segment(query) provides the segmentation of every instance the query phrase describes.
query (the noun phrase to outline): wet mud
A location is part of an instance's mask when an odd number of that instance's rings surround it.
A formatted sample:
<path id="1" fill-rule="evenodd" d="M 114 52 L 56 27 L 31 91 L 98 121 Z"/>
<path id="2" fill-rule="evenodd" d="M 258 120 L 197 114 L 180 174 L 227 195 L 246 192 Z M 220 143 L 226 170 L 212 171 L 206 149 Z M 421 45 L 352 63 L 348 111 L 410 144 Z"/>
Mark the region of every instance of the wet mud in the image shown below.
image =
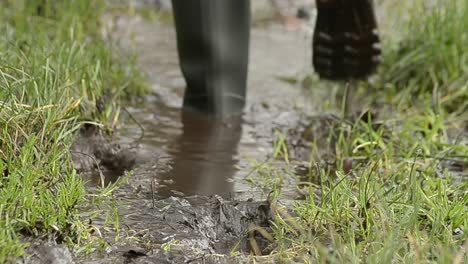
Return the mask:
<path id="1" fill-rule="evenodd" d="M 319 106 L 309 103 L 315 99 L 298 83 L 287 82 L 283 79 L 304 77 L 310 72 L 311 56 L 310 46 L 311 34 L 307 31 L 293 31 L 278 23 L 252 29 L 251 50 L 247 105 L 242 116 L 220 119 L 185 112 L 181 109 L 185 83 L 179 69 L 174 30 L 169 24 L 148 21 L 140 17 L 113 16 L 106 20 L 108 35 L 120 50 L 135 51 L 139 54 L 138 66 L 146 71 L 151 88 L 151 94 L 125 106 L 121 124 L 112 135 L 106 135 L 92 127 L 85 128 L 77 140 L 73 149 L 73 156 L 76 167 L 85 180 L 89 191 L 124 178 L 124 183 L 115 192 L 119 217 L 121 240 L 115 241 L 116 234 L 104 234 L 109 249 L 74 259 L 78 263 L 236 263 L 253 261 L 247 257 L 252 251 L 252 238 L 264 255 L 273 249 L 261 234 L 249 232 L 252 227 L 267 230 L 271 217 L 268 199 L 271 190 L 254 184 L 248 178 L 255 180 L 252 161 L 263 162 L 271 161 L 277 132 L 300 126 L 306 116 L 312 115 Z M 291 177 L 283 181 L 283 190 L 292 201 L 300 195 L 296 190 L 297 178 Z M 103 218 L 94 220 L 98 226 L 107 220 Z M 273 260 L 266 258 L 256 260 L 265 263 Z"/>
<path id="2" fill-rule="evenodd" d="M 133 239 L 123 239 L 118 242 L 114 242 L 107 252 L 99 252 L 93 255 L 93 260 L 85 258 L 77 261 L 83 263 L 115 263 L 139 260 L 134 263 L 146 263 L 150 262 L 159 263 L 204 263 L 217 256 L 215 263 L 224 255 L 227 260 L 231 259 L 230 252 L 234 249 L 244 252 L 249 252 L 249 245 L 247 237 L 249 229 L 253 226 L 267 229 L 269 224 L 270 216 L 269 206 L 267 202 L 242 201 L 228 201 L 218 196 L 208 197 L 189 197 L 183 198 L 171 197 L 163 199 L 145 199 L 143 194 L 138 200 L 140 210 L 137 212 L 133 210 L 136 201 L 129 200 L 121 202 L 120 212 L 122 216 L 122 223 L 128 227 L 127 234 L 132 234 Z M 239 263 L 240 256 L 233 262 L 225 261 L 225 263 Z M 261 243 L 263 239 L 259 236 L 256 240 Z"/>
<path id="3" fill-rule="evenodd" d="M 57 245 L 56 243 L 42 239 L 34 239 L 33 241 L 29 241 L 30 245 L 26 250 L 27 255 L 18 260 L 18 263 L 39 264 L 47 263 L 56 264 L 69 264 L 74 263 L 73 257 L 68 247 L 64 245 Z"/>
<path id="4" fill-rule="evenodd" d="M 284 204 L 302 198 L 298 185 L 302 181 L 313 181 L 308 163 L 314 139 L 325 139 L 316 143 L 325 167 L 336 167 L 335 161 L 325 155 L 333 150 L 333 139 L 328 138 L 329 132 L 343 125 L 343 119 L 330 113 L 324 114 L 317 112 L 324 107 L 321 98 L 330 95 L 325 91 L 310 91 L 303 88 L 301 83 L 293 80 L 302 80 L 311 73 L 311 25 L 295 32 L 277 22 L 252 28 L 251 52 L 247 102 L 244 114 L 235 118 L 217 119 L 181 111 L 185 83 L 179 69 L 174 29 L 165 23 L 151 22 L 139 17 L 113 16 L 106 20 L 109 38 L 122 50 L 139 53 L 139 67 L 145 70 L 151 87 L 151 94 L 124 107 L 122 123 L 110 137 L 91 127 L 84 129 L 75 144 L 73 155 L 76 167 L 86 181 L 89 190 L 118 181 L 123 177 L 127 180 L 115 192 L 120 223 L 119 240 L 115 240 L 116 234 L 103 234 L 110 248 L 74 259 L 75 263 L 247 263 L 255 261 L 261 263 L 274 263 L 274 259 L 246 257 L 252 252 L 252 239 L 249 230 L 254 227 L 267 230 L 271 219 L 270 205 L 268 201 L 270 190 L 251 182 L 257 177 L 252 160 L 259 162 L 273 162 L 273 147 L 280 135 L 287 135 L 289 162 L 294 171 L 282 171 L 286 178 L 282 182 Z M 264 254 L 272 250 L 263 236 L 255 233 L 254 239 Z M 442 166 L 450 166 L 466 172 L 466 165 L 447 162 Z M 355 161 L 350 160 L 342 166 L 352 167 Z M 274 165 L 280 169 L 284 166 L 281 161 Z M 96 220 L 98 225 L 105 222 L 105 218 Z"/>

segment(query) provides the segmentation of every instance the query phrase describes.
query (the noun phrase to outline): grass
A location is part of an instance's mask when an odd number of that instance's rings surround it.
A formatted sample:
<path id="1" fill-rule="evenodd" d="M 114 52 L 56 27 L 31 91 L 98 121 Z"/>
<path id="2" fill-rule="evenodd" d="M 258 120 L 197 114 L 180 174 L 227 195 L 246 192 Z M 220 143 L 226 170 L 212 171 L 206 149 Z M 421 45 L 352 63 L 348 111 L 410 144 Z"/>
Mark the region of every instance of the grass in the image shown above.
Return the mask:
<path id="1" fill-rule="evenodd" d="M 90 241 L 92 227 L 85 223 L 79 208 L 89 205 L 91 199 L 84 189 L 83 181 L 75 174 L 70 155 L 70 148 L 75 135 L 84 124 L 93 124 L 111 130 L 118 119 L 119 99 L 144 92 L 140 77 L 131 61 L 125 61 L 110 53 L 107 45 L 100 37 L 100 17 L 106 8 L 104 1 L 88 0 L 77 1 L 19 0 L 2 0 L 0 4 L 0 28 L 3 33 L 0 37 L 0 224 L 0 263 L 12 261 L 24 254 L 30 237 L 45 237 L 77 247 L 86 246 Z"/>
<path id="2" fill-rule="evenodd" d="M 467 2 L 462 0 L 447 1 L 437 0 L 437 8 L 426 9 L 416 0 L 409 10 L 410 21 L 401 25 L 401 41 L 396 43 L 386 40 L 384 63 L 378 76 L 371 81 L 358 83 L 357 100 L 368 101 L 379 112 L 379 123 L 370 114 L 357 119 L 340 122 L 329 128 L 328 137 L 316 141 L 309 165 L 308 181 L 302 183 L 306 196 L 289 211 L 280 204 L 283 169 L 258 164 L 262 179 L 273 188 L 272 199 L 273 220 L 270 234 L 263 233 L 272 241 L 272 254 L 282 262 L 354 263 L 358 262 L 379 263 L 399 262 L 465 263 L 467 258 L 468 187 L 465 168 L 468 161 L 468 149 L 465 130 L 467 125 L 468 35 Z M 93 233 L 96 229 L 87 221 L 95 213 L 79 209 L 89 207 L 95 197 L 86 193 L 81 179 L 73 168 L 70 153 L 74 137 L 85 123 L 111 130 L 117 121 L 120 99 L 144 92 L 140 77 L 131 60 L 114 56 L 100 36 L 101 28 L 99 18 L 107 8 L 103 1 L 93 0 L 70 1 L 28 0 L 2 0 L 0 4 L 0 27 L 3 33 L 0 37 L 0 246 L 0 263 L 12 262 L 25 253 L 28 237 L 46 237 L 69 245 L 79 252 L 90 250 L 102 243 Z M 275 155 L 289 162 L 287 135 L 278 134 Z M 331 157 L 333 168 L 322 165 L 324 156 Z M 118 216 L 115 211 L 110 213 L 118 229 Z M 110 188 L 101 193 L 108 196 Z"/>
<path id="3" fill-rule="evenodd" d="M 429 100 L 435 107 L 440 107 L 449 112 L 467 113 L 468 109 L 468 52 L 466 48 L 468 44 L 468 20 L 466 16 L 468 5 L 467 1 L 452 1 L 444 3 L 438 0 L 433 6 L 424 5 L 425 1 L 415 1 L 408 9 L 410 17 L 417 18 L 407 22 L 401 41 L 397 43 L 386 43 L 392 47 L 387 49 L 385 56 L 385 62 L 381 70 L 380 81 L 385 84 L 383 91 L 395 95 L 395 101 L 402 103 L 412 103 L 418 101 L 426 105 Z"/>
<path id="4" fill-rule="evenodd" d="M 334 263 L 368 262 L 375 263 L 405 262 L 414 261 L 418 263 L 430 261 L 437 263 L 451 263 L 464 252 L 467 236 L 463 229 L 468 223 L 467 211 L 468 201 L 468 185 L 466 180 L 456 175 L 442 165 L 448 160 L 461 163 L 466 162 L 467 146 L 447 144 L 444 137 L 432 137 L 434 132 L 423 123 L 415 124 L 411 121 L 404 122 L 397 127 L 374 128 L 367 122 L 359 121 L 352 125 L 342 125 L 331 132 L 336 139 L 336 144 L 332 149 L 335 168 L 324 167 L 319 160 L 312 160 L 310 164 L 305 201 L 297 202 L 293 211 L 290 215 L 274 209 L 275 218 L 273 226 L 273 234 L 277 243 L 274 251 L 281 259 L 292 259 L 298 257 L 298 261 L 311 263 L 327 261 Z M 352 169 L 345 168 L 351 163 Z M 279 193 L 274 196 L 281 200 Z M 444 127 L 435 130 L 443 131 Z M 422 115 L 417 117 L 428 118 Z"/>
<path id="5" fill-rule="evenodd" d="M 270 232 L 274 241 L 270 247 L 271 253 L 279 262 L 296 263 L 467 263 L 468 235 L 466 231 L 468 224 L 468 182 L 466 169 L 468 162 L 467 128 L 468 76 L 468 15 L 468 2 L 463 0 L 449 1 L 438 0 L 432 8 L 425 6 L 422 1 L 415 1 L 405 10 L 410 19 L 399 23 L 397 41 L 386 38 L 382 66 L 377 76 L 370 81 L 357 83 L 355 97 L 358 107 L 364 114 L 358 118 L 340 120 L 329 127 L 325 137 L 316 139 L 312 145 L 307 178 L 301 185 L 306 187 L 300 192 L 306 194 L 303 201 L 296 201 L 293 209 L 281 206 L 281 179 L 273 165 L 264 164 L 260 172 L 262 178 L 273 190 L 271 197 L 274 218 Z M 288 161 L 287 151 L 288 137 L 280 135 L 275 146 L 275 155 Z M 314 82 L 311 89 L 329 88 L 328 84 Z M 388 10 L 390 17 L 397 19 L 398 10 Z M 360 109 L 365 101 L 372 110 Z M 343 89 L 343 86 L 332 85 L 332 90 Z M 323 165 L 333 163 L 332 167 Z"/>

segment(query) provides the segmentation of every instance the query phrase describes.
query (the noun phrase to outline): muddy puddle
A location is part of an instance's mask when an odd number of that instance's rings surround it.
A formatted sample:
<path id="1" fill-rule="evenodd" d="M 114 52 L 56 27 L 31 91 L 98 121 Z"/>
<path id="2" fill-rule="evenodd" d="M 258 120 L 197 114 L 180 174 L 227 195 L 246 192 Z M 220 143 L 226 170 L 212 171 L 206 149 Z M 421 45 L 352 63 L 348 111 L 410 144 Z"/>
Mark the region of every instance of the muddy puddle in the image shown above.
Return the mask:
<path id="1" fill-rule="evenodd" d="M 179 69 L 174 30 L 170 25 L 150 21 L 137 17 L 120 16 L 111 18 L 112 38 L 124 50 L 136 51 L 139 55 L 139 66 L 146 71 L 151 87 L 152 94 L 131 105 L 126 105 L 122 115 L 121 125 L 111 137 L 99 136 L 93 128 L 84 131 L 76 143 L 74 154 L 77 166 L 87 182 L 88 190 L 117 181 L 122 177 L 126 177 L 126 181 L 116 192 L 120 225 L 123 238 L 115 243 L 113 235 L 108 237 L 110 248 L 104 252 L 97 252 L 76 262 L 82 263 L 237 263 L 252 250 L 248 230 L 252 227 L 268 228 L 270 217 L 268 198 L 269 191 L 254 183 L 256 175 L 255 166 L 271 160 L 274 142 L 277 137 L 276 131 L 301 125 L 305 116 L 311 116 L 320 106 L 309 103 L 315 101 L 300 85 L 283 79 L 304 77 L 310 72 L 311 56 L 311 33 L 305 30 L 291 31 L 278 24 L 254 28 L 251 37 L 251 50 L 247 105 L 242 116 L 219 119 L 183 112 L 181 108 L 185 84 Z M 284 199 L 292 201 L 300 195 L 296 190 L 297 179 L 291 176 L 283 179 Z M 263 238 L 257 234 L 255 239 L 264 254 L 269 250 Z"/>
<path id="2" fill-rule="evenodd" d="M 122 124 L 112 136 L 110 145 L 103 141 L 104 147 L 100 147 L 93 151 L 102 164 L 106 183 L 115 181 L 126 170 L 132 169 L 134 173 L 132 180 L 134 184 L 141 180 L 141 185 L 147 185 L 148 175 L 154 177 L 157 182 L 157 193 L 163 196 L 178 195 L 210 195 L 217 194 L 226 197 L 235 198 L 239 194 L 245 195 L 252 188 L 243 181 L 250 169 L 249 159 L 264 160 L 271 156 L 275 130 L 293 126 L 302 120 L 304 113 L 311 114 L 313 110 L 310 103 L 311 99 L 299 85 L 292 85 L 280 79 L 306 74 L 310 64 L 310 36 L 304 33 L 290 32 L 280 27 L 273 27 L 253 30 L 251 62 L 247 105 L 243 116 L 220 119 L 184 112 L 181 108 L 185 83 L 179 69 L 174 32 L 171 27 L 147 22 L 138 18 L 122 18 L 117 23 L 121 32 L 116 34 L 125 36 L 130 30 L 135 38 L 121 39 L 121 45 L 145 55 L 139 61 L 140 67 L 146 70 L 152 85 L 152 94 L 134 105 L 125 106 Z M 86 179 L 97 184 L 102 179 L 94 175 Z M 253 198 L 259 192 L 255 190 L 252 194 Z M 85 143 L 90 140 L 85 134 Z"/>
<path id="3" fill-rule="evenodd" d="M 247 105 L 242 116 L 224 119 L 219 119 L 183 112 L 181 108 L 185 84 L 179 69 L 174 28 L 164 23 L 152 22 L 139 17 L 115 16 L 108 20 L 111 38 L 120 49 L 137 52 L 139 56 L 138 66 L 146 72 L 151 88 L 151 95 L 124 107 L 120 126 L 111 137 L 101 136 L 92 128 L 85 130 L 75 144 L 75 164 L 87 182 L 90 191 L 102 184 L 113 183 L 124 177 L 125 181 L 115 193 L 118 206 L 120 240 L 116 242 L 114 233 L 105 234 L 109 248 L 75 260 L 78 263 L 229 263 L 250 262 L 246 256 L 252 251 L 252 238 L 264 253 L 271 251 L 263 236 L 248 232 L 253 227 L 268 229 L 271 214 L 268 199 L 271 190 L 255 183 L 255 179 L 264 176 L 259 169 L 263 163 L 272 162 L 282 175 L 282 203 L 287 204 L 301 197 L 297 187 L 301 173 L 308 174 L 307 167 L 301 160 L 308 160 L 311 138 L 325 138 L 329 129 L 341 120 L 332 114 L 319 114 L 318 110 L 323 109 L 321 98 L 329 95 L 315 90 L 313 95 L 299 83 L 285 80 L 302 80 L 311 73 L 311 25 L 302 30 L 292 31 L 277 23 L 252 28 Z M 284 166 L 282 161 L 272 160 L 274 142 L 282 136 L 277 132 L 288 131 L 290 161 L 293 166 Z M 274 260 L 258 258 L 257 262 L 270 263 Z M 107 220 L 103 217 L 94 223 L 100 226 Z"/>

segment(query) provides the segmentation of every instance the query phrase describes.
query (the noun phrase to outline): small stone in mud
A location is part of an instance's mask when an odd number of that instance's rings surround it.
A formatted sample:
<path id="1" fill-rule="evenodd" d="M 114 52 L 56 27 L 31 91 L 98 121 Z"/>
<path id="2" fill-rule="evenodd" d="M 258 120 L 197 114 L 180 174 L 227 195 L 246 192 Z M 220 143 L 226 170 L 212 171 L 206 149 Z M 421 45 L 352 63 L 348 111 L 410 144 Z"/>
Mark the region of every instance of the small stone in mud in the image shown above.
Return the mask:
<path id="1" fill-rule="evenodd" d="M 125 256 L 123 257 L 132 258 L 136 258 L 140 257 L 147 256 L 147 254 L 140 251 L 132 250 L 130 250 L 128 251 L 123 254 Z"/>
<path id="2" fill-rule="evenodd" d="M 45 243 L 42 241 L 33 242 L 33 246 L 27 249 L 29 256 L 25 257 L 22 262 L 20 261 L 17 263 L 34 264 L 41 264 L 45 263 L 56 264 L 70 264 L 74 263 L 72 256 L 68 248 L 64 245 L 56 245 L 52 243 Z"/>

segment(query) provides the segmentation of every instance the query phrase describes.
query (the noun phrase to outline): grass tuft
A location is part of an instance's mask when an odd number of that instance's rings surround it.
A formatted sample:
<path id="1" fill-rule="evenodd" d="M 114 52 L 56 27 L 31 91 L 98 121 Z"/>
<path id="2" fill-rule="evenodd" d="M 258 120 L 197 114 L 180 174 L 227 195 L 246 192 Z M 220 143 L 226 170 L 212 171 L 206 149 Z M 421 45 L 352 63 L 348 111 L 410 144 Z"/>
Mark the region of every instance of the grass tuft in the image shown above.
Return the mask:
<path id="1" fill-rule="evenodd" d="M 84 123 L 98 124 L 111 130 L 117 119 L 120 99 L 143 93 L 144 89 L 138 72 L 133 63 L 113 55 L 101 37 L 100 15 L 106 10 L 105 1 L 91 0 L 74 1 L 22 0 L 6 0 L 0 2 L 0 28 L 3 33 L 0 37 L 0 223 L 0 263 L 5 263 L 25 254 L 26 238 L 47 235 L 53 240 L 79 246 L 90 238 L 91 230 L 80 219 L 79 209 L 88 204 L 88 198 L 82 181 L 73 168 L 69 151 L 75 135 Z"/>
<path id="2" fill-rule="evenodd" d="M 353 113 L 345 113 L 349 102 L 354 109 L 369 104 L 371 109 L 356 109 L 363 113 L 359 118 L 344 118 L 323 129 L 327 132 L 313 133 L 322 137 L 313 139 L 306 183 L 303 175 L 297 177 L 302 180 L 304 200 L 296 201 L 293 209 L 281 206 L 281 185 L 274 184 L 279 176 L 274 174 L 276 163 L 262 163 L 261 176 L 275 193 L 272 208 L 274 216 L 270 230 L 274 240 L 270 248 L 279 262 L 324 263 L 466 263 L 468 247 L 468 183 L 467 179 L 468 147 L 467 142 L 468 106 L 468 2 L 464 0 L 445 1 L 444 0 L 407 2 L 409 20 L 397 23 L 400 28 L 391 30 L 399 36 L 384 35 L 384 47 L 383 64 L 377 76 L 368 82 L 353 83 L 350 88 L 356 88 L 353 101 L 341 103 L 333 101 L 333 97 L 343 96 L 343 85 L 319 82 L 314 75 L 306 79 L 315 93 L 324 88 L 332 92 L 332 99 L 324 107 L 351 117 Z M 281 135 L 274 153 L 280 158 L 289 157 L 285 165 L 294 164 L 294 157 L 287 154 L 290 137 Z M 395 9 L 387 11 L 389 18 L 397 17 Z"/>
<path id="3" fill-rule="evenodd" d="M 383 59 L 383 65 L 380 76 L 381 81 L 389 92 L 396 94 L 395 102 L 411 104 L 430 101 L 434 106 L 443 108 L 445 111 L 462 113 L 468 111 L 468 51 L 466 47 L 468 47 L 468 2 L 461 0 L 449 1 L 438 0 L 434 1 L 415 1 L 409 5 L 409 10 L 405 10 L 412 19 L 401 23 L 402 36 L 398 36 L 400 40 L 397 44 L 388 40 Z"/>

